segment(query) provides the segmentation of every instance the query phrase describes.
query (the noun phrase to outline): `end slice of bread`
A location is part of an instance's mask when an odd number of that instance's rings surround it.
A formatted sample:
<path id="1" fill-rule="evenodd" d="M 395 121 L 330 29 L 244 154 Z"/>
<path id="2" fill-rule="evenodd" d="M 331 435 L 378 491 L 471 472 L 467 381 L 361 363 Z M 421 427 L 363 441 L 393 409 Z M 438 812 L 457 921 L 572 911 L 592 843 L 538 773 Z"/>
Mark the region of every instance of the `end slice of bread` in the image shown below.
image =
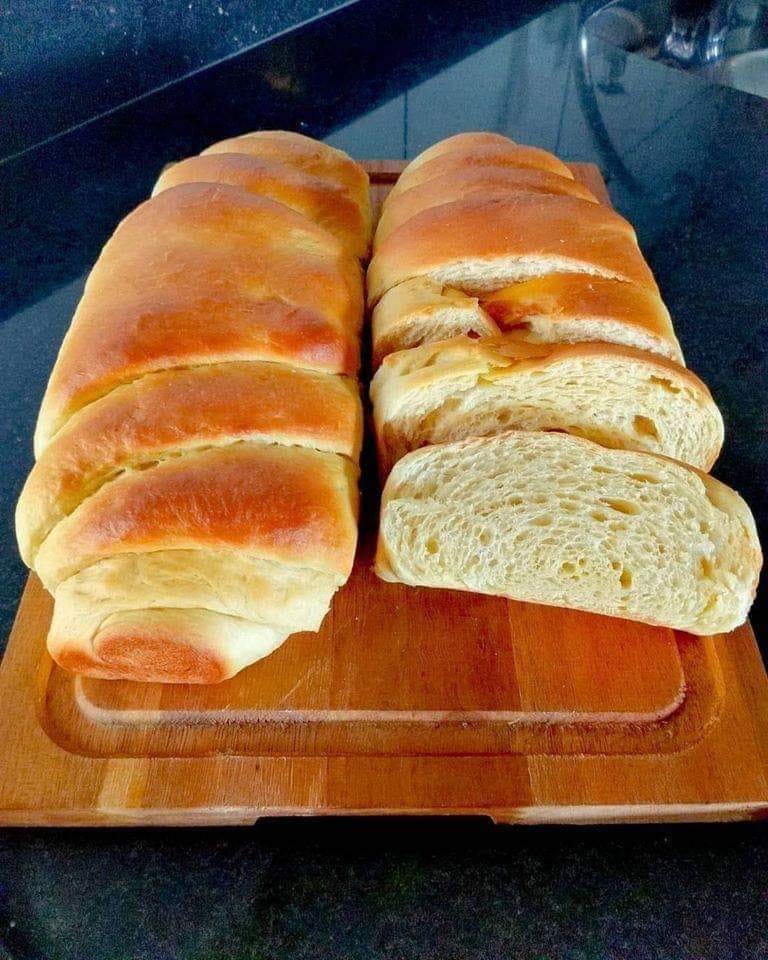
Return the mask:
<path id="1" fill-rule="evenodd" d="M 405 456 L 393 469 L 383 492 L 376 570 L 381 578 L 413 585 L 467 590 L 538 603 L 574 608 L 707 635 L 729 631 L 744 621 L 755 594 L 762 558 L 754 521 L 746 504 L 736 493 L 709 476 L 671 460 L 647 453 L 608 449 L 586 440 L 559 433 L 513 433 L 428 447 Z"/>
<path id="2" fill-rule="evenodd" d="M 407 452 L 434 443 L 495 435 L 510 430 L 556 430 L 584 437 L 612 448 L 641 450 L 665 455 L 708 471 L 723 445 L 723 419 L 705 384 L 684 367 L 649 353 L 612 344 L 527 344 L 508 335 L 480 340 L 459 337 L 390 354 L 375 375 L 371 387 L 380 463 L 384 475 Z"/>

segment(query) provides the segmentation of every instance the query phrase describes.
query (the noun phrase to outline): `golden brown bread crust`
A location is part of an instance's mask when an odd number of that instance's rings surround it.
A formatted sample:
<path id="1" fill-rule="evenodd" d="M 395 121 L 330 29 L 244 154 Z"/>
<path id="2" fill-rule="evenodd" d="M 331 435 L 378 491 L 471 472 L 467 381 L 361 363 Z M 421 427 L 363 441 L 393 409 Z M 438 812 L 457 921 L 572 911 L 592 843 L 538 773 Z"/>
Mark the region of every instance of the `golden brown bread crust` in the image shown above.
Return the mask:
<path id="1" fill-rule="evenodd" d="M 186 615 L 188 611 L 140 610 L 116 616 L 101 629 L 94 643 L 80 645 L 64 632 L 51 632 L 49 639 L 50 652 L 60 667 L 73 673 L 104 679 L 119 679 L 142 682 L 211 684 L 221 682 L 234 674 L 221 650 L 222 624 L 228 618 L 200 610 L 194 619 Z M 213 636 L 206 636 L 199 622 L 201 614 L 212 628 Z"/>
<path id="2" fill-rule="evenodd" d="M 368 300 L 374 306 L 388 289 L 414 276 L 427 275 L 472 293 L 507 285 L 496 278 L 510 272 L 504 266 L 513 264 L 517 273 L 511 281 L 546 272 L 585 272 L 633 282 L 657 292 L 654 278 L 637 245 L 634 230 L 626 220 L 604 206 L 567 196 L 516 194 L 507 199 L 482 200 L 475 197 L 422 211 L 394 231 L 377 248 L 368 271 Z M 493 276 L 481 283 L 472 281 L 486 265 Z"/>
<path id="3" fill-rule="evenodd" d="M 186 159 L 165 169 L 160 176 L 153 190 L 153 197 L 166 189 L 185 183 L 197 182 L 224 183 L 240 187 L 248 192 L 275 200 L 302 214 L 334 235 L 353 256 L 361 258 L 367 256 L 370 240 L 370 218 L 366 219 L 360 207 L 341 186 L 325 178 L 315 176 L 277 161 L 244 154 L 211 154 Z"/>
<path id="4" fill-rule="evenodd" d="M 48 641 L 50 653 L 59 666 L 71 672 L 98 678 L 139 682 L 211 684 L 228 679 L 249 663 L 242 654 L 242 647 L 247 643 L 252 660 L 265 656 L 286 639 L 285 632 L 263 629 L 264 637 L 256 652 L 252 640 L 254 626 L 249 622 L 211 611 L 195 609 L 144 609 L 121 611 L 111 615 L 98 629 L 95 635 L 86 640 L 67 631 L 66 626 L 54 619 Z"/>
<path id="5" fill-rule="evenodd" d="M 211 684 L 220 682 L 232 675 L 221 652 L 221 615 L 209 614 L 205 619 L 214 620 L 215 638 L 199 638 L 200 624 L 183 616 L 187 611 L 143 610 L 129 612 L 112 620 L 100 632 L 96 642 L 80 645 L 64 632 L 53 630 L 49 636 L 50 653 L 61 668 L 74 673 L 102 679 L 119 679 L 142 682 Z"/>
<path id="6" fill-rule="evenodd" d="M 79 366 L 74 358 L 64 357 L 51 381 L 50 397 L 46 404 L 46 417 L 55 405 L 56 415 L 50 424 L 42 423 L 35 449 L 41 453 L 53 435 L 72 413 L 123 383 L 151 372 L 171 368 L 239 360 L 261 360 L 291 363 L 298 368 L 353 375 L 359 365 L 359 347 L 355 333 L 339 329 L 314 313 L 274 300 L 254 304 L 242 303 L 225 304 L 200 302 L 175 310 L 159 310 L 150 314 L 152 323 L 148 327 L 143 313 L 131 309 L 130 303 L 119 304 L 103 316 L 107 326 L 100 326 L 98 311 L 84 316 L 68 340 L 81 352 L 89 365 L 86 373 L 78 377 Z"/>
<path id="7" fill-rule="evenodd" d="M 105 247 L 90 276 L 51 377 L 41 409 L 35 441 L 38 454 L 71 414 L 117 385 L 151 370 L 234 359 L 275 359 L 330 372 L 355 372 L 362 297 L 360 267 L 327 232 L 282 204 L 227 185 L 192 183 L 164 191 L 128 216 Z"/>
<path id="8" fill-rule="evenodd" d="M 485 149 L 501 148 L 505 149 L 516 145 L 512 139 L 500 133 L 489 131 L 464 131 L 445 138 L 431 145 L 416 156 L 409 164 L 410 169 L 416 169 L 421 165 L 435 158 L 444 154 L 457 151 L 470 152 L 480 152 Z"/>
<path id="9" fill-rule="evenodd" d="M 118 388 L 78 412 L 64 425 L 36 462 L 21 493 L 16 512 L 17 537 L 25 563 L 33 565 L 38 546 L 56 524 L 118 472 L 185 452 L 212 446 L 224 446 L 246 440 L 302 446 L 341 454 L 357 462 L 362 436 L 362 412 L 357 384 L 347 379 L 295 369 L 278 363 L 228 363 L 153 373 Z"/>
<path id="10" fill-rule="evenodd" d="M 356 546 L 356 468 L 346 457 L 299 448 L 244 443 L 224 449 L 191 453 L 139 472 L 129 472 L 104 485 L 54 528 L 37 552 L 36 569 L 47 588 L 53 592 L 60 583 L 98 560 L 121 554 L 199 548 L 235 550 L 287 564 L 348 577 Z"/>
<path id="11" fill-rule="evenodd" d="M 444 174 L 470 169 L 477 166 L 495 166 L 501 168 L 537 169 L 570 179 L 574 177 L 568 166 L 552 154 L 539 148 L 515 144 L 502 137 L 499 141 L 487 142 L 455 142 L 454 138 L 439 143 L 414 159 L 404 170 L 389 196 L 397 196 L 400 192 Z"/>
<path id="12" fill-rule="evenodd" d="M 568 195 L 592 202 L 598 202 L 589 189 L 578 181 L 537 169 L 522 169 L 510 167 L 497 167 L 482 164 L 446 173 L 423 182 L 400 192 L 386 201 L 375 234 L 377 244 L 382 243 L 393 230 L 424 209 L 482 194 L 485 200 L 519 192 Z"/>
<path id="13" fill-rule="evenodd" d="M 338 574 L 328 574 L 258 558 L 244 551 L 197 549 L 117 554 L 92 564 L 63 582 L 56 590 L 54 614 L 49 635 L 49 650 L 57 663 L 78 657 L 100 676 L 109 675 L 138 680 L 195 681 L 189 670 L 202 652 L 208 662 L 217 665 L 223 679 L 269 653 L 293 631 L 319 629 L 333 594 L 345 579 Z M 161 646 L 166 641 L 180 657 L 163 657 Z M 158 677 L 158 657 L 163 658 L 163 677 Z M 212 682 L 204 674 L 195 682 Z M 177 648 L 190 648 L 188 657 Z"/>
<path id="14" fill-rule="evenodd" d="M 345 153 L 307 136 L 293 132 L 265 130 L 242 135 L 224 140 L 212 145 L 203 151 L 202 155 L 226 153 L 245 154 L 279 162 L 318 177 L 322 177 L 342 187 L 357 204 L 370 228 L 370 190 L 368 177 L 364 169 Z"/>

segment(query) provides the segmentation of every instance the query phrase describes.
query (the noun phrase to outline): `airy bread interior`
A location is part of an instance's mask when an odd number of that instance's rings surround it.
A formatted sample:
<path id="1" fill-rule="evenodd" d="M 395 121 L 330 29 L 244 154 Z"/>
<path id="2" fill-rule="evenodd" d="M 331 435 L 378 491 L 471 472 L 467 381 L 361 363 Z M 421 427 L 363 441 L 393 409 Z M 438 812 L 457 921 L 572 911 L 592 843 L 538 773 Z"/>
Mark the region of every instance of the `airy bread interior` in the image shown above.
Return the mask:
<path id="1" fill-rule="evenodd" d="M 402 458 L 391 473 L 384 490 L 376 568 L 381 577 L 418 585 L 462 589 L 638 620 L 706 635 L 728 631 L 743 622 L 755 593 L 761 557 L 754 521 L 740 497 L 714 479 L 668 459 L 641 452 L 607 449 L 589 441 L 559 433 L 514 433 L 428 447 Z"/>
<path id="2" fill-rule="evenodd" d="M 462 336 L 389 355 L 374 377 L 371 388 L 381 467 L 384 472 L 409 451 L 433 443 L 492 435 L 509 429 L 559 430 L 587 438 L 613 448 L 634 449 L 663 454 L 708 471 L 719 453 L 723 438 L 723 420 L 705 385 L 686 369 L 637 350 L 607 344 L 534 346 L 504 336 L 475 340 Z"/>

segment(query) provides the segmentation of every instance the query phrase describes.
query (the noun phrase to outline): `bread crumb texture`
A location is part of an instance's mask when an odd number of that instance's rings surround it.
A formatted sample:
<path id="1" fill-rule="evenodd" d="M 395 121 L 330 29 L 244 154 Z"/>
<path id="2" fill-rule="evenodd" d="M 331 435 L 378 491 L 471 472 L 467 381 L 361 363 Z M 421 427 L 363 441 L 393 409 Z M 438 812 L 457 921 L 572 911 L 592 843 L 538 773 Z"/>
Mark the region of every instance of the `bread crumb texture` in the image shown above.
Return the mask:
<path id="1" fill-rule="evenodd" d="M 392 473 L 384 491 L 378 564 L 383 573 L 408 583 L 470 590 L 665 625 L 699 634 L 712 634 L 730 630 L 745 619 L 756 585 L 761 558 L 753 520 L 741 498 L 716 481 L 670 460 L 633 451 L 608 450 L 588 441 L 559 434 L 509 433 L 490 438 L 433 446 L 404 457 Z"/>

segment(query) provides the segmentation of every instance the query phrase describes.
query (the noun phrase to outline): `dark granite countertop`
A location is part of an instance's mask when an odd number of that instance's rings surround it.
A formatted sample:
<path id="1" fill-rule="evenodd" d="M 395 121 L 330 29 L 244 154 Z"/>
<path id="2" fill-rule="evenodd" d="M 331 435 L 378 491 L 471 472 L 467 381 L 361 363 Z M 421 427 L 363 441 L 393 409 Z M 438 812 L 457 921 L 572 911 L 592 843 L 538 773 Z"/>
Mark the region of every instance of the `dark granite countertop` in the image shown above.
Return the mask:
<path id="1" fill-rule="evenodd" d="M 579 42 L 579 7 L 569 3 L 362 1 L 168 88 L 0 165 L 0 389 L 2 396 L 0 498 L 0 634 L 7 636 L 25 576 L 13 541 L 13 505 L 30 464 L 33 423 L 48 373 L 90 265 L 119 218 L 146 196 L 161 166 L 227 135 L 260 127 L 288 127 L 327 139 L 358 157 L 410 157 L 441 136 L 465 129 L 495 129 L 573 159 L 599 163 L 618 209 L 632 220 L 671 311 L 689 365 L 707 381 L 726 418 L 727 445 L 714 473 L 746 495 L 768 542 L 768 504 L 763 477 L 768 456 L 768 103 L 591 40 Z M 472 820 L 370 821 L 264 822 L 249 830 L 159 831 L 5 831 L 0 833 L 0 937 L 13 957 L 143 960 L 161 958 L 500 958 L 519 960 L 710 960 L 768 958 L 768 837 L 760 825 L 514 830 Z M 765 589 L 752 618 L 759 637 L 766 637 Z"/>

